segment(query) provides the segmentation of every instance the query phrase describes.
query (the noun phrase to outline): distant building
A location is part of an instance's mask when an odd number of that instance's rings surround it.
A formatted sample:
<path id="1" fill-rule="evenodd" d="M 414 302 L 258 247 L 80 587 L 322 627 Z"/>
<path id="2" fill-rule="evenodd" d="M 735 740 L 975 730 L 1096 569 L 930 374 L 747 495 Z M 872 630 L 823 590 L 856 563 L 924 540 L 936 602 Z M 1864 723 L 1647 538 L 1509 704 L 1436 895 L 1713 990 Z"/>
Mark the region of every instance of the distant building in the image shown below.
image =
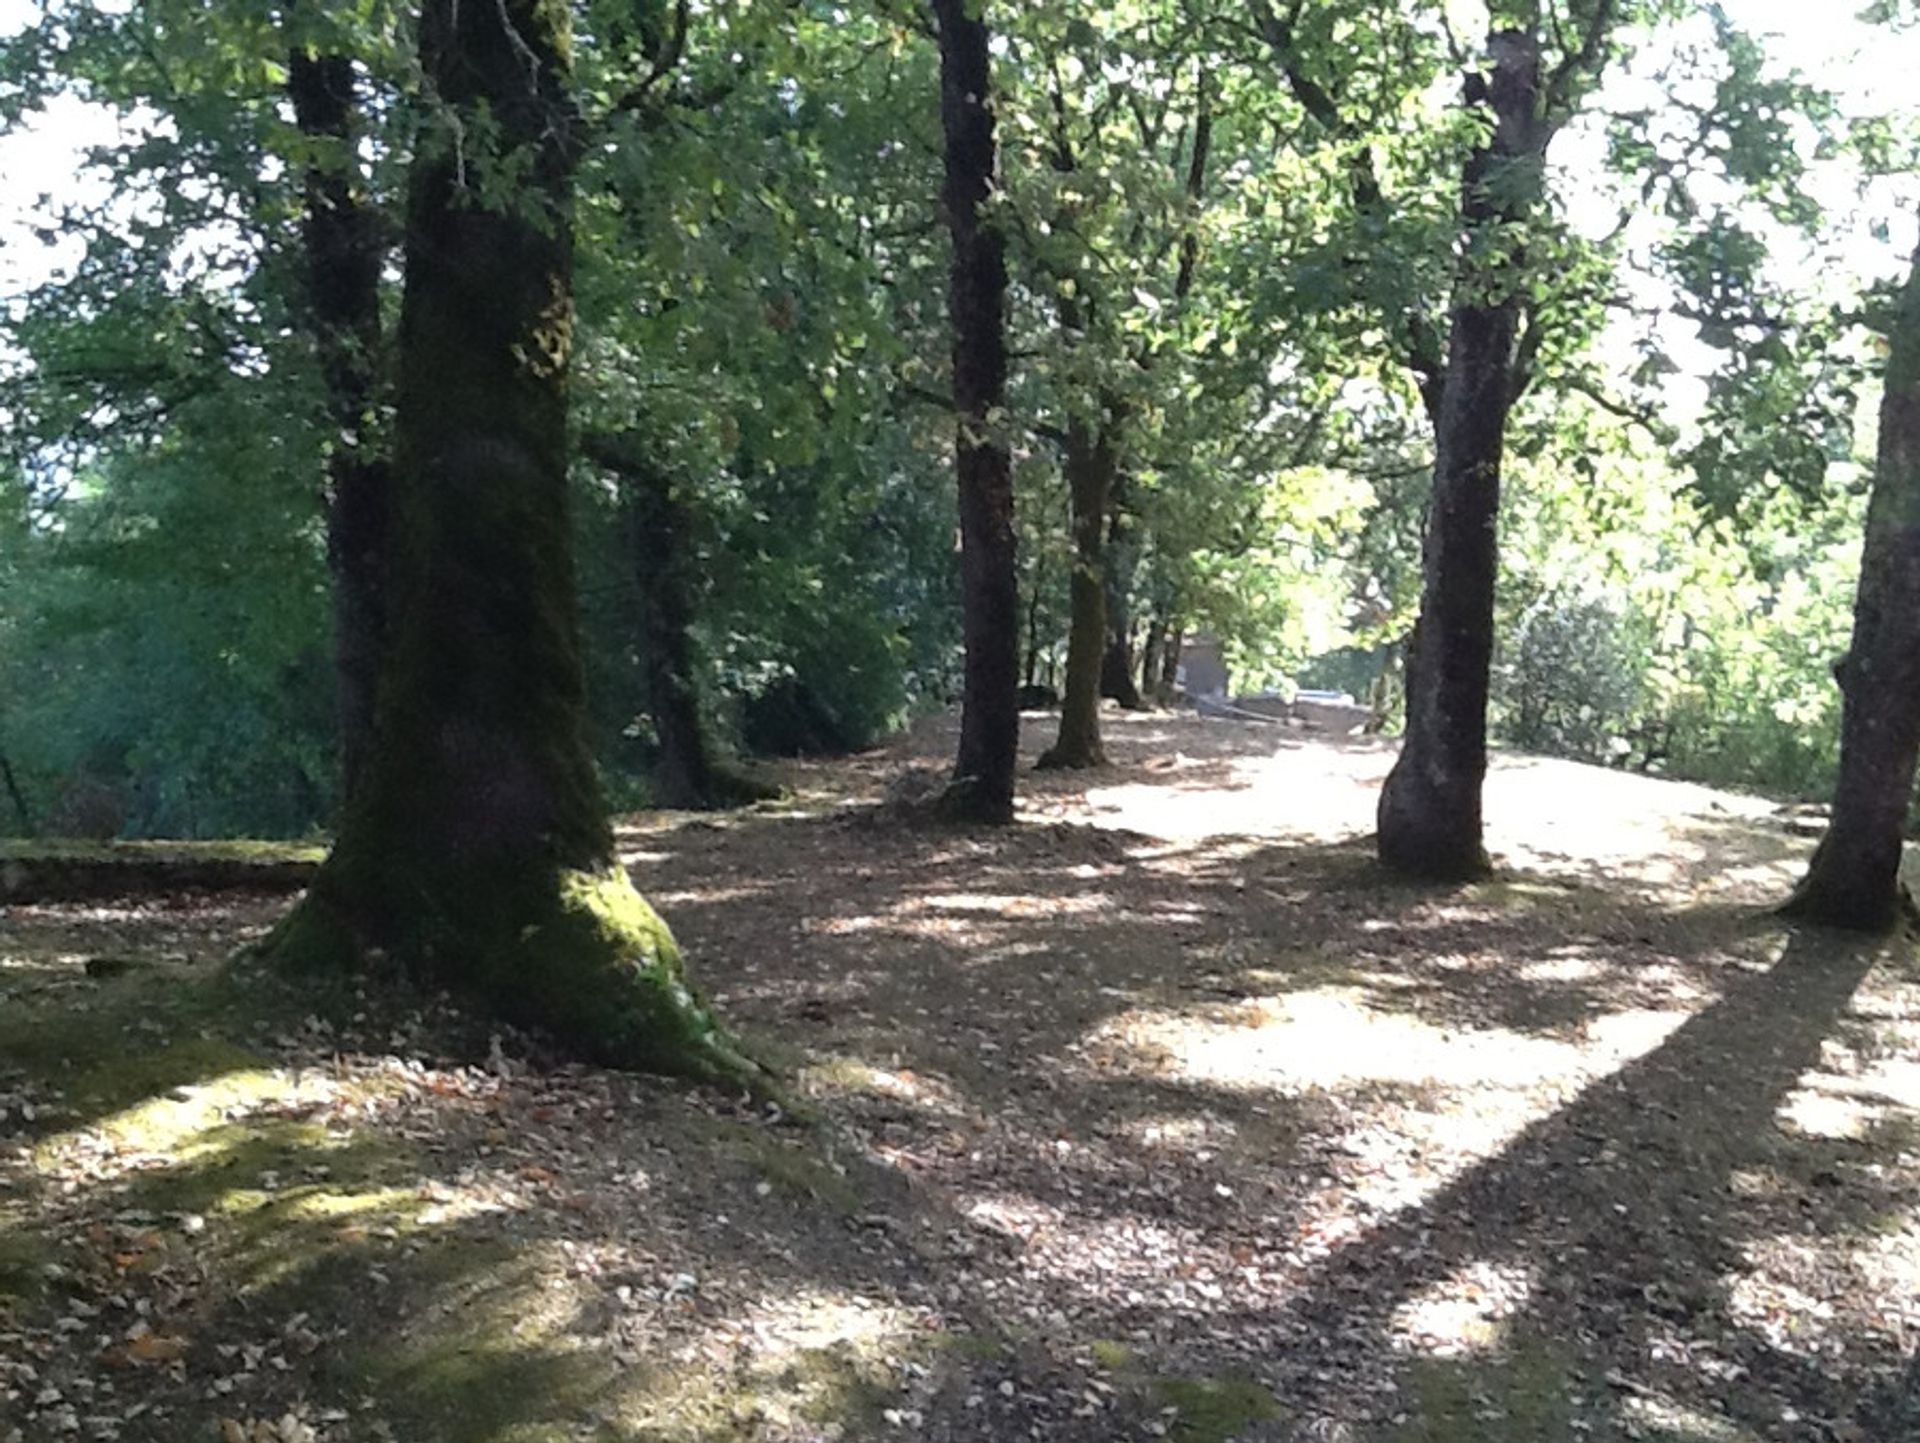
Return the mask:
<path id="1" fill-rule="evenodd" d="M 1199 633 L 1183 641 L 1176 673 L 1176 685 L 1188 698 L 1219 697 L 1227 694 L 1230 678 L 1219 641 L 1210 634 Z"/>

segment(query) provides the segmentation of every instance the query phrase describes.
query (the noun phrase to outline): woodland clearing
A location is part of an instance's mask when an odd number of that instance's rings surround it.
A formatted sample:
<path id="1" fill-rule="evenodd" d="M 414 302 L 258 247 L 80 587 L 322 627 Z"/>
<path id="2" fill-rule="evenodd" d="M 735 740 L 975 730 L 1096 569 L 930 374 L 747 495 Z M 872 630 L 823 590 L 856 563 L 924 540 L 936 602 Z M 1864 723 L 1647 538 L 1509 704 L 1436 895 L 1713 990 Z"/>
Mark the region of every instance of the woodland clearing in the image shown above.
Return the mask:
<path id="1" fill-rule="evenodd" d="M 0 910 L 0 1439 L 733 1443 L 737 1440 L 1290 1439 L 1894 1443 L 1920 1431 L 1920 974 L 1910 946 L 1790 929 L 1770 915 L 1810 850 L 1772 802 L 1576 764 L 1502 753 L 1486 785 L 1493 879 L 1445 889 L 1388 880 L 1366 841 L 1388 745 L 1157 713 L 1107 718 L 1108 769 L 1022 778 L 1021 825 L 991 832 L 929 826 L 896 800 L 902 770 L 952 755 L 950 721 L 855 759 L 787 765 L 783 800 L 727 815 L 628 818 L 622 856 L 683 941 L 696 977 L 751 1046 L 786 1070 L 809 1117 L 655 1080 L 552 1062 L 536 1041 L 479 1030 L 437 1003 L 394 1017 L 384 996 L 323 997 L 221 960 L 285 909 L 284 897 L 192 892 Z"/>

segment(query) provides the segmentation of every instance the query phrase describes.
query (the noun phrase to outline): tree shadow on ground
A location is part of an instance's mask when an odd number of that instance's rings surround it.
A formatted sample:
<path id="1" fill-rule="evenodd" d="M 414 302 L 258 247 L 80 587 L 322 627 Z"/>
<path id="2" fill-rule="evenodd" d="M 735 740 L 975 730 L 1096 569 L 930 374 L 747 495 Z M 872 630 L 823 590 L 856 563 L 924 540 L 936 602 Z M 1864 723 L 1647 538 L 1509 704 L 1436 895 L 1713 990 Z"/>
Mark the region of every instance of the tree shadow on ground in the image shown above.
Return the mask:
<path id="1" fill-rule="evenodd" d="M 1871 954 L 1796 934 L 1728 904 L 1675 910 L 1652 888 L 1620 895 L 1538 868 L 1439 891 L 1388 882 L 1361 844 L 1290 846 L 1269 837 L 1163 838 L 1056 824 L 974 834 L 773 810 L 637 837 L 636 878 L 665 909 L 730 1018 L 798 1055 L 825 1121 L 795 1134 L 727 1101 L 584 1069 L 493 1074 L 393 1059 L 329 1093 L 333 1051 L 379 1053 L 382 1035 L 296 1047 L 335 1113 L 307 1115 L 301 1098 L 223 1099 L 219 1059 L 150 1072 L 139 1085 L 151 1101 L 183 1089 L 225 1111 L 136 1169 L 23 1193 L 0 1216 L 0 1255 L 50 1242 L 195 1340 L 185 1359 L 90 1373 L 95 1388 L 173 1405 L 122 1436 L 172 1440 L 182 1422 L 316 1401 L 435 1443 L 863 1438 L 1114 1440 L 1156 1423 L 1195 1443 L 1330 1436 L 1507 1443 L 1631 1435 L 1710 1440 L 1709 1418 L 1759 1438 L 1898 1439 L 1898 1324 L 1862 1329 L 1835 1355 L 1831 1331 L 1770 1331 L 1766 1289 L 1806 1285 L 1804 1253 L 1821 1251 L 1855 1297 L 1871 1293 L 1859 1242 L 1913 1209 L 1910 1173 L 1881 1163 L 1911 1144 L 1911 1112 L 1822 1060 L 1823 1044 L 1865 1058 L 1880 1020 L 1848 1011 Z M 266 1345 L 291 1365 L 238 1367 L 218 1350 Z M 59 1124 L 97 1130 L 114 1116 L 104 1099 Z M 1807 1127 L 1829 1102 L 1851 1110 L 1856 1129 Z M 125 1340 L 117 1311 L 97 1331 Z"/>
<path id="2" fill-rule="evenodd" d="M 1730 1295 L 1750 1266 L 1749 1250 L 1771 1239 L 1854 1233 L 1912 1203 L 1900 1194 L 1877 1195 L 1872 1160 L 1889 1138 L 1864 1137 L 1847 1146 L 1793 1138 L 1779 1127 L 1779 1112 L 1820 1057 L 1880 949 L 1849 940 L 1796 931 L 1773 967 L 1737 983 L 1653 1050 L 1593 1086 L 1428 1200 L 1334 1255 L 1269 1324 L 1297 1338 L 1300 1346 L 1275 1362 L 1283 1392 L 1302 1398 L 1324 1393 L 1318 1380 L 1360 1369 L 1357 1359 L 1407 1336 L 1398 1314 L 1428 1291 L 1484 1270 L 1513 1276 L 1517 1307 L 1495 1312 L 1484 1356 L 1422 1362 L 1413 1372 L 1417 1393 L 1470 1402 L 1405 1426 L 1396 1437 L 1515 1439 L 1538 1436 L 1543 1406 L 1588 1436 L 1714 1438 L 1731 1422 L 1758 1437 L 1793 1436 L 1799 1424 L 1822 1429 L 1821 1437 L 1879 1439 L 1913 1401 L 1854 1392 L 1858 1377 L 1898 1378 L 1902 1361 L 1884 1338 L 1851 1337 L 1846 1367 L 1823 1355 L 1823 1342 L 1765 1337 Z M 1321 1410 L 1327 1422 L 1362 1427 L 1410 1407 L 1404 1398 L 1384 1409 L 1353 1401 Z M 1830 1199 L 1799 1191 L 1822 1174 Z"/>
<path id="3" fill-rule="evenodd" d="M 1803 1416 L 1870 1439 L 1889 1405 L 1851 1397 L 1861 1381 L 1895 1377 L 1902 1361 L 1888 1333 L 1858 1340 L 1845 1361 L 1767 1335 L 1751 1251 L 1811 1232 L 1842 1255 L 1852 1235 L 1898 1222 L 1911 1198 L 1877 1183 L 1870 1160 L 1905 1146 L 1896 1109 L 1855 1142 L 1784 1134 L 1773 1116 L 1830 1039 L 1853 1029 L 1846 1007 L 1873 954 L 1797 933 L 1775 963 L 1773 921 L 1728 904 L 1671 911 L 1640 890 L 1607 895 L 1564 875 L 1509 872 L 1476 887 L 1438 891 L 1387 883 L 1360 846 L 1292 847 L 1230 837 L 1194 847 L 1038 829 L 993 841 L 903 829 L 845 855 L 822 833 L 782 836 L 770 850 L 797 863 L 757 895 L 780 912 L 780 962 L 757 967 L 751 897 L 729 894 L 722 919 L 670 864 L 641 869 L 741 1016 L 892 1071 L 934 1075 L 1002 1137 L 999 1152 L 963 1135 L 945 1155 L 927 1111 L 891 1098 L 866 1113 L 871 1132 L 963 1213 L 986 1210 L 1019 1256 L 1042 1255 L 1025 1279 L 1088 1332 L 1151 1339 L 1164 1355 L 1205 1367 L 1224 1335 L 1263 1340 L 1264 1357 L 1247 1358 L 1295 1409 L 1295 1419 L 1387 1432 L 1396 1410 L 1442 1421 L 1472 1399 L 1470 1428 L 1413 1437 L 1540 1438 L 1541 1412 L 1486 1398 L 1551 1375 L 1550 1407 L 1607 1436 L 1633 1436 L 1689 1409 L 1775 1437 Z M 1576 1094 L 1422 1202 L 1349 1214 L 1331 1264 L 1277 1290 L 1299 1300 L 1274 1309 L 1223 1310 L 1121 1279 L 1138 1304 L 1098 1299 L 1036 1240 L 1056 1228 L 1093 1247 L 1106 1224 L 1161 1228 L 1203 1283 L 1251 1263 L 1285 1280 L 1314 1249 L 1291 1247 L 1389 1114 L 1450 1127 L 1464 1093 L 1528 1086 L 1532 1047 Z M 1241 1067 L 1149 1077 L 1101 1070 L 1097 1039 L 1143 1012 L 1202 1024 L 1207 1047 L 1322 995 L 1420 1026 L 1382 1034 L 1393 1056 L 1319 1072 L 1271 1053 L 1299 1043 L 1320 1015 L 1308 1010 L 1275 1042 L 1241 1048 Z M 1367 1396 L 1415 1345 L 1400 1312 L 1474 1267 L 1510 1274 L 1523 1303 L 1490 1313 L 1495 1361 L 1434 1362 L 1400 1378 L 1399 1402 Z M 1467 1057 L 1434 1086 L 1408 1052 L 1437 1028 Z M 1152 1141 L 1185 1129 L 1207 1145 L 1169 1153 Z"/>

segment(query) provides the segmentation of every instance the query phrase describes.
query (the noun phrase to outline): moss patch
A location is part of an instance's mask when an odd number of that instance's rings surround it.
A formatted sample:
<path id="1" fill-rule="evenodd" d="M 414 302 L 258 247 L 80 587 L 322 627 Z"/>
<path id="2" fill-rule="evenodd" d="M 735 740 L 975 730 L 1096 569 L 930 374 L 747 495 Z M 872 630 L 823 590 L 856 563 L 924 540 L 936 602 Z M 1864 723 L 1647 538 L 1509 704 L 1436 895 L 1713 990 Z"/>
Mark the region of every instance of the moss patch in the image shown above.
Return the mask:
<path id="1" fill-rule="evenodd" d="M 27 1227 L 19 1217 L 0 1212 L 0 1318 L 11 1305 L 35 1301 L 44 1294 L 48 1281 L 47 1265 L 57 1262 L 57 1249 L 54 1243 L 41 1233 Z"/>
<path id="2" fill-rule="evenodd" d="M 1412 1366 L 1409 1379 L 1414 1403 L 1407 1422 L 1389 1435 L 1390 1443 L 1525 1443 L 1529 1440 L 1580 1436 L 1573 1428 L 1574 1415 L 1567 1371 L 1558 1355 L 1541 1343 L 1516 1340 L 1502 1354 L 1464 1360 L 1421 1360 Z"/>
<path id="3" fill-rule="evenodd" d="M 822 1204 L 841 1214 L 850 1216 L 860 1210 L 863 1196 L 849 1177 L 811 1147 L 809 1138 L 788 1141 L 771 1135 L 763 1130 L 739 1124 L 724 1124 L 719 1140 L 724 1153 L 749 1167 L 772 1191 L 800 1203 Z"/>
<path id="4" fill-rule="evenodd" d="M 1149 1389 L 1162 1408 L 1175 1410 L 1168 1418 L 1168 1438 L 1174 1443 L 1228 1443 L 1253 1425 L 1276 1418 L 1279 1410 L 1269 1389 L 1249 1379 L 1170 1377 L 1152 1378 Z"/>
<path id="5" fill-rule="evenodd" d="M 0 840 L 0 901 L 45 903 L 154 892 L 256 890 L 295 890 L 306 885 L 318 871 L 323 850 L 315 844 L 250 841 L 190 842 L 93 842 L 70 840 Z"/>

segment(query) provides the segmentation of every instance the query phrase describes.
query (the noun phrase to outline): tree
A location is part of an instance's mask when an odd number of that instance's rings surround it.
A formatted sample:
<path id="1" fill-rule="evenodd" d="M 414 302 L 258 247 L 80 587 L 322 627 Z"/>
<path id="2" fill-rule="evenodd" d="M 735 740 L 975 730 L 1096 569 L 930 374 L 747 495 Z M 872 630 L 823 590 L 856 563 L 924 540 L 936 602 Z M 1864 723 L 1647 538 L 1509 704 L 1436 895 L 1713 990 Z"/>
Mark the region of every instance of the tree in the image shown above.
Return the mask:
<path id="1" fill-rule="evenodd" d="M 1905 894 L 1899 875 L 1920 742 L 1920 249 L 1914 263 L 1893 317 L 1880 418 L 1878 449 L 1855 605 L 1852 643 L 1837 672 L 1844 698 L 1840 766 L 1831 822 L 1806 874 L 1783 909 L 1786 914 L 1837 927 L 1883 931 L 1899 919 Z"/>
<path id="2" fill-rule="evenodd" d="M 545 1027 L 582 1054 L 605 1062 L 715 1078 L 751 1072 L 687 984 L 673 937 L 618 864 L 585 734 L 585 711 L 567 518 L 567 378 L 571 344 L 571 201 L 580 127 L 568 88 L 570 40 L 565 10 L 533 0 L 486 6 L 427 0 L 420 19 L 420 69 L 435 103 L 410 172 L 405 241 L 406 275 L 397 357 L 392 631 L 383 666 L 373 750 L 317 882 L 266 945 L 269 955 L 292 966 L 352 966 L 382 955 L 457 987 L 507 1018 Z"/>
<path id="3" fill-rule="evenodd" d="M 645 679 L 646 704 L 658 750 L 649 774 L 650 800 L 655 806 L 693 810 L 718 810 L 772 797 L 776 790 L 720 761 L 703 714 L 694 636 L 696 581 L 693 547 L 694 518 L 683 485 L 659 462 L 657 445 L 641 431 L 588 433 L 581 442 L 588 457 L 614 477 L 619 496 L 617 528 L 631 569 L 638 614 L 639 652 Z"/>
<path id="4" fill-rule="evenodd" d="M 1535 201 L 1548 137 L 1538 41 L 1526 31 L 1506 30 L 1489 38 L 1490 74 L 1469 79 L 1468 101 L 1491 111 L 1490 137 L 1470 156 L 1463 179 L 1462 219 L 1467 238 L 1454 303 L 1437 423 L 1433 488 L 1424 550 L 1422 602 L 1409 664 L 1406 739 L 1382 790 L 1377 813 L 1380 860 L 1397 871 L 1440 879 L 1466 878 L 1486 869 L 1480 798 L 1486 766 L 1486 712 L 1492 654 L 1500 476 L 1508 417 L 1522 374 L 1515 351 L 1521 313 L 1524 258 L 1510 235 L 1522 228 Z"/>
<path id="5" fill-rule="evenodd" d="M 988 30 L 964 0 L 933 0 L 941 59 L 940 84 L 946 167 L 943 206 L 953 245 L 950 285 L 955 451 L 961 531 L 965 661 L 961 734 L 953 781 L 942 799 L 943 810 L 956 818 L 991 823 L 1011 822 L 1018 740 L 1019 622 L 1011 460 L 1006 444 L 995 439 L 1005 395 L 1007 364 L 1005 321 L 1007 286 L 1004 239 L 998 224 L 983 215 L 993 187 L 995 156 Z"/>
<path id="6" fill-rule="evenodd" d="M 383 575 L 387 550 L 389 467 L 381 442 L 380 408 L 384 387 L 380 287 L 386 251 L 381 218 L 369 199 L 356 149 L 361 137 L 358 79 L 350 56 L 320 52 L 296 32 L 289 46 L 287 87 L 297 124 L 310 152 L 305 176 L 304 225 L 310 327 L 318 351 L 331 430 L 327 443 L 327 545 L 334 630 L 339 768 L 342 796 L 352 793 L 373 736 L 376 686 L 386 627 Z M 290 21 L 303 21 L 310 7 L 291 7 Z"/>

